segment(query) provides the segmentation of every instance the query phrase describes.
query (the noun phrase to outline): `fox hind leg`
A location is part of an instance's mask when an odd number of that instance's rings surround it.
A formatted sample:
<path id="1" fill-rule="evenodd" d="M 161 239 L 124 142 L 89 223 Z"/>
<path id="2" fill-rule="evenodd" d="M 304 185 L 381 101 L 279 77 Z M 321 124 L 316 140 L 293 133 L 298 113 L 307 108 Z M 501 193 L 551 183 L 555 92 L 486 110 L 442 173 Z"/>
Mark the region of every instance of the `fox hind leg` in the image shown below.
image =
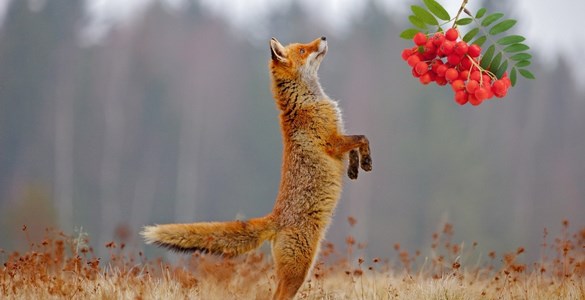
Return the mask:
<path id="1" fill-rule="evenodd" d="M 311 267 L 318 247 L 319 239 L 313 239 L 304 232 L 300 233 L 284 233 L 278 237 L 273 243 L 273 255 L 275 262 L 277 282 L 277 288 L 272 300 L 288 300 L 293 299 L 302 285 Z"/>

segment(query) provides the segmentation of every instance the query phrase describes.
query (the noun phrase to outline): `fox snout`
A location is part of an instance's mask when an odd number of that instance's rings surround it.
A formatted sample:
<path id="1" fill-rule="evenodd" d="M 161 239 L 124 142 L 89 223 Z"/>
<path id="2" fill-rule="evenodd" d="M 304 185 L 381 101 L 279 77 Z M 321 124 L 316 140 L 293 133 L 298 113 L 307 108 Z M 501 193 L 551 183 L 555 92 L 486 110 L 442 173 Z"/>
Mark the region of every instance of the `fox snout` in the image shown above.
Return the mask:
<path id="1" fill-rule="evenodd" d="M 324 36 L 322 36 L 319 40 L 318 52 L 318 56 L 322 56 L 325 55 L 328 49 L 326 37 Z"/>

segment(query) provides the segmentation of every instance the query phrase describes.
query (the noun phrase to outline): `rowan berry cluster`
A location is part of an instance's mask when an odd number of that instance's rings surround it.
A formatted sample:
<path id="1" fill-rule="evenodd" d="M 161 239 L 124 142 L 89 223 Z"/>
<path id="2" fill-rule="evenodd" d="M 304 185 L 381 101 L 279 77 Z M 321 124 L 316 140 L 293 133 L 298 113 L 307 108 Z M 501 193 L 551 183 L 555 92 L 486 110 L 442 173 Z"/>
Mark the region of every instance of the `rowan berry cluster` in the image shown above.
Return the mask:
<path id="1" fill-rule="evenodd" d="M 402 57 L 412 68 L 412 75 L 417 78 L 425 85 L 434 82 L 441 86 L 449 84 L 455 93 L 455 101 L 461 105 L 468 103 L 475 106 L 480 104 L 485 100 L 494 97 L 503 98 L 506 94 L 511 82 L 506 73 L 499 79 L 490 71 L 482 68 L 479 63 L 481 48 L 475 44 L 469 45 L 464 41 L 459 39 L 459 31 L 455 28 L 451 28 L 444 32 L 437 32 L 429 36 L 421 32 L 417 33 L 413 39 L 415 46 L 411 48 L 407 48 L 402 51 Z"/>

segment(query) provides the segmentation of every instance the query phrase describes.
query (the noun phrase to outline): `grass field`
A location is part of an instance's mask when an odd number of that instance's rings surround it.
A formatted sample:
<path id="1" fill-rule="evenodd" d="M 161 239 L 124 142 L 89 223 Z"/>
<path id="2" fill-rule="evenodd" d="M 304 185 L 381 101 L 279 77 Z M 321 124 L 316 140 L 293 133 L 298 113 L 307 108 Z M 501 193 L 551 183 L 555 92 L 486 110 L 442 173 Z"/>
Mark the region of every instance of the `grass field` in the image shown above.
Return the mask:
<path id="1" fill-rule="evenodd" d="M 433 235 L 429 255 L 423 257 L 420 252 L 409 253 L 396 244 L 393 259 L 359 257 L 362 246 L 349 236 L 342 251 L 327 243 L 323 245 L 320 261 L 315 265 L 312 275 L 302 287 L 296 299 L 548 299 L 585 299 L 585 228 L 572 232 L 568 222 L 564 221 L 562 230 L 557 237 L 549 237 L 545 229 L 540 260 L 530 263 L 520 263 L 525 249 L 521 248 L 499 255 L 492 252 L 484 258 L 478 258 L 475 243 L 468 247 L 452 242 L 453 228 L 449 223 Z M 87 238 L 82 234 L 73 237 L 47 229 L 44 241 L 31 241 L 27 251 L 8 253 L 0 249 L 0 299 L 270 299 L 275 283 L 271 258 L 258 252 L 231 259 L 198 254 L 188 255 L 180 263 L 170 264 L 160 259 L 147 259 L 141 252 L 133 253 L 122 244 L 112 242 L 105 245 L 110 251 L 109 257 L 102 259 L 95 256 Z"/>

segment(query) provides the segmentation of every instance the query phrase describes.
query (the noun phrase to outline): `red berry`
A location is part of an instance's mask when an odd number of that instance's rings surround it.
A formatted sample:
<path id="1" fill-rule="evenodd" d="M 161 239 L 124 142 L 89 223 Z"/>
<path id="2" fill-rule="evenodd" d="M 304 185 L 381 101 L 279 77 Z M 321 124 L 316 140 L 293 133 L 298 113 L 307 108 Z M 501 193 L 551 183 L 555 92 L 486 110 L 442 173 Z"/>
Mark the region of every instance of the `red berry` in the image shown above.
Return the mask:
<path id="1" fill-rule="evenodd" d="M 483 84 L 485 87 L 489 87 L 491 84 L 491 77 L 488 75 L 487 74 L 483 74 L 482 76 Z"/>
<path id="2" fill-rule="evenodd" d="M 506 85 L 507 88 L 511 87 L 512 83 L 511 85 L 511 80 L 507 77 L 502 77 L 502 79 Z"/>
<path id="3" fill-rule="evenodd" d="M 472 65 L 471 59 L 467 56 L 465 56 L 461 59 L 460 64 L 460 70 L 467 70 L 471 69 Z"/>
<path id="4" fill-rule="evenodd" d="M 463 80 L 457 79 L 458 80 L 454 80 L 451 84 L 451 88 L 452 86 L 453 91 L 457 92 L 458 91 L 463 91 L 465 88 L 465 84 Z"/>
<path id="5" fill-rule="evenodd" d="M 435 81 L 437 76 L 436 73 L 431 70 L 430 70 L 427 72 L 430 76 L 431 81 Z"/>
<path id="6" fill-rule="evenodd" d="M 466 85 L 466 90 L 469 94 L 473 94 L 478 87 L 479 87 L 479 83 L 475 80 L 469 80 Z"/>
<path id="7" fill-rule="evenodd" d="M 431 66 L 431 70 L 435 72 L 436 73 L 438 67 L 442 65 L 444 65 L 442 61 L 443 60 L 437 59 L 436 59 L 432 61 Z"/>
<path id="8" fill-rule="evenodd" d="M 455 41 L 458 37 L 458 32 L 455 28 L 451 28 L 447 30 L 445 34 L 445 38 L 450 41 Z"/>
<path id="9" fill-rule="evenodd" d="M 460 90 L 455 93 L 455 100 L 457 104 L 463 105 L 467 103 L 468 101 L 468 95 L 466 91 Z"/>
<path id="10" fill-rule="evenodd" d="M 442 32 L 438 32 L 434 34 L 432 38 L 433 44 L 437 47 L 438 47 L 444 42 L 445 38 L 444 34 Z"/>
<path id="11" fill-rule="evenodd" d="M 420 82 L 424 85 L 425 85 L 429 84 L 432 80 L 430 72 L 429 72 L 422 74 L 419 78 Z"/>
<path id="12" fill-rule="evenodd" d="M 429 67 L 427 63 L 423 61 L 421 61 L 417 63 L 414 68 L 416 72 L 420 75 L 421 75 L 425 74 L 428 70 L 428 66 Z"/>
<path id="13" fill-rule="evenodd" d="M 492 88 L 494 92 L 500 92 L 506 89 L 506 85 L 502 79 L 499 79 L 493 82 Z"/>
<path id="14" fill-rule="evenodd" d="M 470 79 L 478 81 L 480 81 L 482 76 L 480 72 L 476 70 L 475 70 L 473 71 L 472 71 L 470 75 Z"/>
<path id="15" fill-rule="evenodd" d="M 436 85 L 442 86 L 446 85 L 448 82 L 446 78 L 442 76 L 438 76 L 438 74 L 435 80 L 435 82 L 438 84 Z"/>
<path id="16" fill-rule="evenodd" d="M 440 49 L 441 51 L 444 55 L 448 55 L 452 53 L 455 44 L 451 41 L 445 40 L 441 45 Z"/>
<path id="17" fill-rule="evenodd" d="M 448 55 L 447 58 L 448 63 L 452 65 L 452 66 L 456 66 L 460 62 L 461 58 L 462 57 L 454 53 L 452 53 Z"/>
<path id="18" fill-rule="evenodd" d="M 482 100 L 478 99 L 474 94 L 469 94 L 468 97 L 468 101 L 471 105 L 476 106 L 477 106 L 482 103 Z"/>
<path id="19" fill-rule="evenodd" d="M 411 49 L 407 48 L 403 50 L 401 54 L 402 59 L 406 61 L 413 53 L 413 51 Z"/>
<path id="20" fill-rule="evenodd" d="M 462 41 L 460 41 L 456 43 L 454 49 L 455 53 L 462 56 L 468 53 L 468 46 L 466 42 Z"/>
<path id="21" fill-rule="evenodd" d="M 459 75 L 459 74 L 457 70 L 453 68 L 450 68 L 445 71 L 445 78 L 449 81 L 451 82 L 457 79 Z"/>
<path id="22" fill-rule="evenodd" d="M 438 66 L 435 71 L 439 77 L 440 76 L 445 77 L 445 74 L 448 68 L 446 65 L 442 64 Z"/>
<path id="23" fill-rule="evenodd" d="M 505 96 L 507 92 L 508 87 L 507 86 L 504 79 L 500 79 L 495 81 L 494 82 L 491 89 L 495 96 L 499 98 L 501 98 Z"/>
<path id="24" fill-rule="evenodd" d="M 424 53 L 432 53 L 434 57 L 437 47 L 434 45 L 432 40 L 428 40 L 425 45 L 424 48 Z"/>
<path id="25" fill-rule="evenodd" d="M 407 60 L 408 65 L 412 67 L 414 67 L 417 63 L 421 61 L 420 57 L 417 55 L 411 55 Z"/>
<path id="26" fill-rule="evenodd" d="M 469 71 L 468 70 L 465 70 L 461 71 L 459 75 L 459 79 L 463 80 L 464 81 L 468 80 L 469 75 Z"/>
<path id="27" fill-rule="evenodd" d="M 489 92 L 488 94 L 488 89 L 487 89 L 483 87 L 480 87 L 476 89 L 474 94 L 477 99 L 482 101 L 488 98 Z"/>
<path id="28" fill-rule="evenodd" d="M 479 56 L 481 54 L 481 50 L 480 46 L 476 45 L 477 44 L 472 44 L 468 49 L 468 54 L 472 57 L 474 58 Z"/>
<path id="29" fill-rule="evenodd" d="M 411 71 L 413 76 L 413 77 L 418 78 L 421 76 L 417 71 L 416 73 L 416 69 L 413 67 Z"/>
<path id="30" fill-rule="evenodd" d="M 419 32 L 414 36 L 413 40 L 416 45 L 420 46 L 424 45 L 427 41 L 427 37 L 424 33 L 420 32 Z"/>

